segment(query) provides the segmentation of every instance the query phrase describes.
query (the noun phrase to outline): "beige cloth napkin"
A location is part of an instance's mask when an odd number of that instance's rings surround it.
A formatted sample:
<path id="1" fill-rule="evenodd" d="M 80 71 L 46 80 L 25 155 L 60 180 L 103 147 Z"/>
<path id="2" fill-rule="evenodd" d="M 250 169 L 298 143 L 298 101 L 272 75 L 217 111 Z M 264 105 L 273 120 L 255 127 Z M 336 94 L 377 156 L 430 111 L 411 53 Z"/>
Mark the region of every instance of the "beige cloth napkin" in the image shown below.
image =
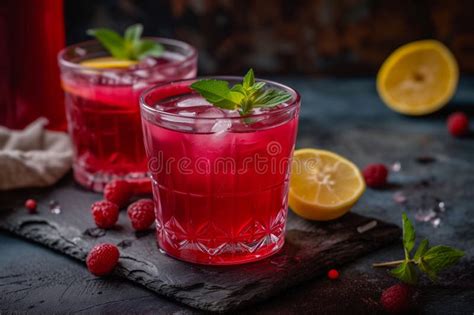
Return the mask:
<path id="1" fill-rule="evenodd" d="M 65 133 L 46 130 L 47 120 L 42 117 L 32 123 L 23 130 L 17 131 L 0 126 L 0 190 L 29 187 L 39 187 L 51 185 L 58 181 L 71 168 L 73 152 L 71 142 L 69 136 Z"/>

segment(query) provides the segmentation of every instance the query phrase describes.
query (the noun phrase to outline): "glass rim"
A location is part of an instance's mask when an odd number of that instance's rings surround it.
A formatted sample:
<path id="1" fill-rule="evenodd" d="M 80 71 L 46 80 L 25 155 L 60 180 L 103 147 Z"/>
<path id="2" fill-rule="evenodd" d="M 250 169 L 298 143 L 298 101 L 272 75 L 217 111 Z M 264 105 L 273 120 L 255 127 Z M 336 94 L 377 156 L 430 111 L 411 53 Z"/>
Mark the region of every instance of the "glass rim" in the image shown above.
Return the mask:
<path id="1" fill-rule="evenodd" d="M 183 48 L 185 50 L 190 52 L 190 54 L 186 56 L 184 60 L 179 60 L 173 61 L 163 64 L 159 64 L 146 67 L 138 69 L 131 69 L 127 68 L 121 69 L 109 69 L 111 68 L 103 69 L 83 66 L 77 63 L 70 61 L 65 58 L 66 53 L 72 49 L 79 48 L 84 45 L 88 45 L 95 44 L 101 45 L 99 41 L 94 39 L 85 41 L 68 46 L 60 50 L 57 56 L 58 64 L 67 68 L 74 70 L 89 70 L 97 72 L 116 72 L 123 73 L 132 72 L 140 70 L 153 69 L 161 69 L 175 66 L 189 61 L 197 57 L 197 49 L 193 46 L 183 41 L 168 38 L 158 37 L 143 37 L 146 39 L 154 40 L 162 44 L 166 44 L 172 46 Z"/>
<path id="2" fill-rule="evenodd" d="M 299 92 L 292 88 L 284 84 L 270 80 L 255 78 L 255 82 L 264 82 L 272 85 L 289 92 L 293 95 L 291 101 L 287 106 L 275 109 L 270 111 L 242 116 L 222 117 L 198 117 L 186 116 L 174 113 L 167 112 L 153 107 L 145 101 L 145 98 L 157 89 L 167 86 L 180 84 L 188 82 L 193 82 L 204 79 L 233 80 L 242 81 L 243 77 L 239 76 L 232 76 L 224 75 L 222 76 L 206 76 L 189 79 L 184 79 L 160 83 L 152 86 L 144 90 L 141 94 L 139 98 L 140 107 L 141 109 L 151 113 L 158 114 L 165 117 L 172 117 L 180 119 L 193 120 L 216 120 L 220 119 L 233 120 L 239 120 L 247 118 L 253 118 L 268 115 L 274 115 L 289 111 L 294 108 L 299 106 L 301 99 Z"/>

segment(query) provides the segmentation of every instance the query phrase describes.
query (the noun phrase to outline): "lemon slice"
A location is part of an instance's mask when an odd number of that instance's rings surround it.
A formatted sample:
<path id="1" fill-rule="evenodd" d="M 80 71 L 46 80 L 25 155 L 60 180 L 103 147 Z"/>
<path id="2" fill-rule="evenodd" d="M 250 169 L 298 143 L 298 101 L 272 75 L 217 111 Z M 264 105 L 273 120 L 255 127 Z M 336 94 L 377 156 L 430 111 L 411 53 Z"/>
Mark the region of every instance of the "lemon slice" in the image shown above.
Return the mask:
<path id="1" fill-rule="evenodd" d="M 453 96 L 457 86 L 459 74 L 458 66 L 454 57 L 447 47 L 435 40 L 424 40 L 413 42 L 400 47 L 393 52 L 383 64 L 377 75 L 377 89 L 381 98 L 389 107 L 398 112 L 409 115 L 422 115 L 431 113 L 443 107 Z"/>
<path id="2" fill-rule="evenodd" d="M 80 62 L 80 65 L 85 67 L 101 69 L 109 69 L 114 68 L 118 69 L 123 68 L 128 68 L 137 64 L 138 62 L 134 60 L 120 59 L 113 57 L 108 56 L 110 57 L 102 57 L 91 59 L 90 59 Z"/>
<path id="3" fill-rule="evenodd" d="M 352 206 L 356 203 L 365 190 L 365 182 L 357 166 L 348 160 L 334 153 L 325 150 L 307 149 L 301 149 L 295 151 L 293 158 L 290 180 L 289 197 L 289 205 L 294 212 L 304 218 L 311 220 L 327 221 L 337 218 L 349 211 Z"/>

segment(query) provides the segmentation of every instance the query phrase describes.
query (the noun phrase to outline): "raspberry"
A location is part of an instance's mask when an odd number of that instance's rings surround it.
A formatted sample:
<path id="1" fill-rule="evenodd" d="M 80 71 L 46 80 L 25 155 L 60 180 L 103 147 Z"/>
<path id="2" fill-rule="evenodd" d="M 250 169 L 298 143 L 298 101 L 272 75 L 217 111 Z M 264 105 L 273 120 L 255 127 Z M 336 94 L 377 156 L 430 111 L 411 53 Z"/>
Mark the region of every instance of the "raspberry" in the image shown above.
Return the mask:
<path id="1" fill-rule="evenodd" d="M 86 260 L 86 264 L 89 271 L 93 274 L 97 276 L 101 276 L 109 274 L 114 268 L 117 265 L 120 254 L 118 249 L 115 245 L 106 243 L 102 243 L 94 246 L 88 254 Z"/>
<path id="2" fill-rule="evenodd" d="M 105 229 L 110 228 L 117 222 L 119 214 L 119 209 L 117 205 L 109 201 L 103 200 L 104 201 L 99 201 L 92 204 L 91 209 L 94 221 L 97 227 Z"/>
<path id="3" fill-rule="evenodd" d="M 335 280 L 339 278 L 339 273 L 336 269 L 332 269 L 328 271 L 327 275 L 329 279 L 334 280 Z"/>
<path id="4" fill-rule="evenodd" d="M 130 198 L 132 197 L 133 193 L 131 185 L 125 180 L 113 180 L 105 186 L 104 191 L 104 199 L 114 203 L 120 208 L 124 207 L 127 203 Z"/>
<path id="5" fill-rule="evenodd" d="M 154 202 L 150 199 L 141 199 L 129 205 L 127 212 L 129 217 L 131 221 L 132 227 L 137 231 L 142 231 L 147 229 L 151 226 L 155 219 L 154 206 Z"/>
<path id="6" fill-rule="evenodd" d="M 134 195 L 147 195 L 152 194 L 152 190 L 151 179 L 149 178 L 145 178 L 141 179 L 134 179 L 127 182 L 131 185 L 132 189 Z"/>
<path id="7" fill-rule="evenodd" d="M 363 171 L 363 175 L 365 179 L 367 186 L 374 188 L 378 188 L 382 187 L 386 184 L 388 173 L 388 171 L 384 164 L 369 164 Z"/>
<path id="8" fill-rule="evenodd" d="M 410 286 L 403 283 L 399 283 L 388 288 L 382 293 L 380 301 L 385 310 L 392 313 L 400 313 L 411 309 L 413 305 L 413 301 L 414 289 Z"/>
<path id="9" fill-rule="evenodd" d="M 447 124 L 448 130 L 451 135 L 455 137 L 459 137 L 463 136 L 467 134 L 469 130 L 469 120 L 466 114 L 465 114 L 461 112 L 455 112 L 448 117 Z"/>
<path id="10" fill-rule="evenodd" d="M 36 210 L 37 208 L 37 202 L 33 199 L 29 199 L 25 201 L 25 206 L 30 214 L 33 214 L 37 212 Z"/>

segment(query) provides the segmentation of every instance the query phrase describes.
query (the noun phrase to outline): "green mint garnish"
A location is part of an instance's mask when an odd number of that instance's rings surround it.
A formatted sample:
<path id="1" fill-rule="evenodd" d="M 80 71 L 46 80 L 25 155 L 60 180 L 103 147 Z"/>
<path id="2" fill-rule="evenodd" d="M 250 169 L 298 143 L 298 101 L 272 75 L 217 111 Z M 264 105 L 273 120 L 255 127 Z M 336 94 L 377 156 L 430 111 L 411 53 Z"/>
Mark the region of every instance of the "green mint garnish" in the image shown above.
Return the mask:
<path id="1" fill-rule="evenodd" d="M 95 37 L 110 53 L 114 57 L 119 59 L 136 60 L 140 60 L 148 56 L 158 57 L 163 54 L 164 47 L 155 41 L 147 39 L 141 39 L 143 28 L 142 24 L 135 24 L 127 28 L 123 37 L 115 31 L 105 28 L 91 29 L 87 31 L 87 34 Z"/>
<path id="2" fill-rule="evenodd" d="M 414 228 L 405 213 L 402 214 L 403 230 L 403 243 L 405 255 L 405 259 L 396 261 L 373 264 L 373 267 L 397 267 L 391 270 L 391 274 L 402 281 L 411 284 L 416 284 L 419 277 L 419 271 L 426 274 L 432 281 L 436 281 L 438 273 L 447 268 L 457 263 L 464 255 L 463 251 L 447 246 L 441 245 L 430 247 L 429 241 L 425 239 L 421 241 L 412 259 L 409 254 L 414 249 L 416 236 Z"/>
<path id="3" fill-rule="evenodd" d="M 249 114 L 254 108 L 263 107 L 268 108 L 276 106 L 291 99 L 292 95 L 282 90 L 272 89 L 263 89 L 265 82 L 255 82 L 254 72 L 251 68 L 245 76 L 241 84 L 236 84 L 229 88 L 229 82 L 221 80 L 207 79 L 197 81 L 192 84 L 191 88 L 196 91 L 208 101 L 215 106 L 223 109 L 232 110 L 238 110 L 241 116 Z"/>

